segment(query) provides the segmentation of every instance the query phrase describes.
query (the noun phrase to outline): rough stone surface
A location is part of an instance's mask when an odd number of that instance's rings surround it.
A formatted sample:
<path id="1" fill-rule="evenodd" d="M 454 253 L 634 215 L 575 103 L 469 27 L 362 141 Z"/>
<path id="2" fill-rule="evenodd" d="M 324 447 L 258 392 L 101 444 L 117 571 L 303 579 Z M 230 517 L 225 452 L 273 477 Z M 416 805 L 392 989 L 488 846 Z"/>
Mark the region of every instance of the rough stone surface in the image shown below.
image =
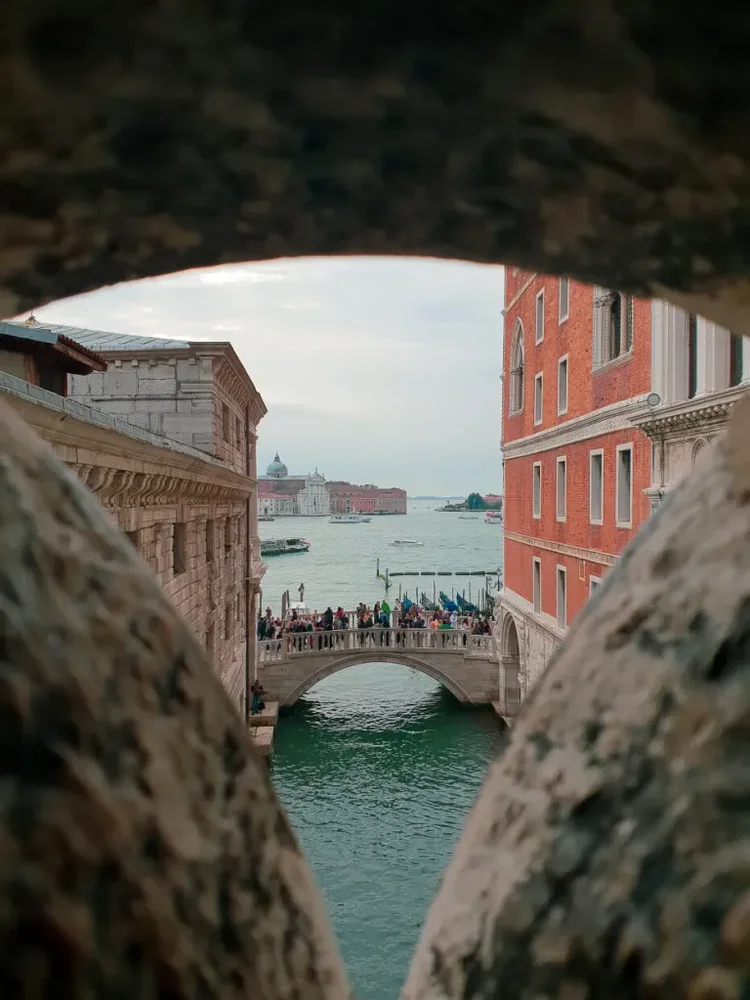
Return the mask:
<path id="1" fill-rule="evenodd" d="M 62 8 L 37 0 L 6 0 L 2 10 L 4 94 L 0 112 L 0 312 L 7 313 L 113 282 L 223 261 L 324 253 L 409 253 L 509 262 L 645 292 L 697 293 L 697 311 L 737 330 L 748 296 L 750 200 L 748 107 L 750 26 L 742 8 L 699 0 L 689 10 L 650 0 L 532 0 L 527 4 L 454 0 L 428 12 L 414 0 L 364 6 L 326 0 L 313 9 L 303 0 L 231 0 L 215 6 L 122 1 L 115 8 L 74 0 Z"/>
<path id="2" fill-rule="evenodd" d="M 513 263 L 666 298 L 738 332 L 748 332 L 750 225 L 750 21 L 741 5 L 626 0 L 419 4 L 232 0 L 213 4 L 8 0 L 3 4 L 0 121 L 0 315 L 113 282 L 217 262 L 311 253 L 411 253 Z M 0 993 L 44 995 L 127 997 L 342 997 L 346 990 L 306 869 L 219 684 L 154 584 L 144 581 L 92 502 L 33 442 L 4 429 L 0 444 L 0 677 L 4 720 L 0 934 Z M 750 522 L 745 485 L 733 480 L 723 445 L 660 510 L 576 626 L 513 731 L 509 749 L 483 792 L 431 917 L 406 990 L 410 998 L 746 997 L 749 959 L 745 907 L 750 884 L 748 757 Z"/>
<path id="3" fill-rule="evenodd" d="M 346 1000 L 348 990 L 322 906 L 288 823 L 274 797 L 265 766 L 250 748 L 251 740 L 194 637 L 91 494 L 5 406 L 0 407 L 0 791 L 0 995 L 38 1000 L 49 997 L 194 998 L 292 998 Z"/>

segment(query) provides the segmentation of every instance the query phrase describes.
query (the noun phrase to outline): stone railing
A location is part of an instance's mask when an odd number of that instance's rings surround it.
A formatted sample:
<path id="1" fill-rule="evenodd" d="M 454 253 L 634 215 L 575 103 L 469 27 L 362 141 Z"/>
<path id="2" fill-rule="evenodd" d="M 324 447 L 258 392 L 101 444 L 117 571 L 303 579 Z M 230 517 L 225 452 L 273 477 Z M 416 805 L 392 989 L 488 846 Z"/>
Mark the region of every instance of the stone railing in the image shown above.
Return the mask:
<path id="1" fill-rule="evenodd" d="M 348 654 L 389 648 L 437 653 L 460 653 L 467 657 L 491 659 L 495 656 L 493 636 L 475 636 L 464 630 L 441 630 L 419 629 L 408 630 L 399 628 L 384 629 L 376 627 L 365 629 L 353 629 L 303 633 L 287 633 L 276 639 L 259 641 L 257 645 L 258 664 L 320 654 L 327 655 L 334 653 Z"/>

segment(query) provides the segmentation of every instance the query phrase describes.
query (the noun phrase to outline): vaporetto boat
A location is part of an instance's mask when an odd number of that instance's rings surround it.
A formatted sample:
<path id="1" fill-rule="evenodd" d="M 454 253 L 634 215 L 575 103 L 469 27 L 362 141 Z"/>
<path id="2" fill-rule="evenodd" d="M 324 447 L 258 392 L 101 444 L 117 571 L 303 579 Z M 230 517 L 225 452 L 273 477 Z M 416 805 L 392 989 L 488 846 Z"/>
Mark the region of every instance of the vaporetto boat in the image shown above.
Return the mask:
<path id="1" fill-rule="evenodd" d="M 310 542 L 302 538 L 291 538 L 287 539 L 270 539 L 261 541 L 261 557 L 266 557 L 290 553 L 307 552 L 310 547 Z"/>
<path id="2" fill-rule="evenodd" d="M 346 524 L 366 523 L 372 521 L 371 517 L 356 513 L 346 513 L 344 514 L 334 514 L 329 519 L 329 523 Z"/>

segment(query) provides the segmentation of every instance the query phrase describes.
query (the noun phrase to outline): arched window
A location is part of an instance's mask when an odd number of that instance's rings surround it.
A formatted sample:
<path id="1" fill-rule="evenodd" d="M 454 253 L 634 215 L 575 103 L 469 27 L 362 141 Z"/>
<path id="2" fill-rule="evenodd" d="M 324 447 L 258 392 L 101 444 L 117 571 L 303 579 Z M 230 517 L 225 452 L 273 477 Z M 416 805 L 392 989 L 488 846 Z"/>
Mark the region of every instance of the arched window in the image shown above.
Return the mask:
<path id="1" fill-rule="evenodd" d="M 509 410 L 511 414 L 519 412 L 523 408 L 524 396 L 524 338 L 522 325 L 519 319 L 516 325 L 511 351 L 509 395 Z"/>

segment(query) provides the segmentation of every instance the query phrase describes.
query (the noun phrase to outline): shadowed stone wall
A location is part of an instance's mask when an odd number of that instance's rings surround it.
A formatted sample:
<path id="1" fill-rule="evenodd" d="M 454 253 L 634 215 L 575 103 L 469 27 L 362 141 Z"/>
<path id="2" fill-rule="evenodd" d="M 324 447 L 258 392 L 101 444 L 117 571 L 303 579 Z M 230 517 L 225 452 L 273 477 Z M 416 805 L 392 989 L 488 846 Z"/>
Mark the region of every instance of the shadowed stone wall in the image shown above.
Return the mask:
<path id="1" fill-rule="evenodd" d="M 414 253 L 508 263 L 664 298 L 737 332 L 748 332 L 750 189 L 750 24 L 742 7 L 703 0 L 689 6 L 643 0 L 486 2 L 352 4 L 291 0 L 192 5 L 9 0 L 1 10 L 4 97 L 0 108 L 0 315 L 107 284 L 204 264 L 307 253 Z M 0 444 L 0 689 L 5 768 L 0 821 L 3 837 L 0 992 L 41 998 L 53 990 L 79 996 L 342 998 L 349 992 L 312 881 L 237 716 L 192 638 L 85 492 L 26 432 L 4 416 Z M 583 997 L 741 1000 L 748 992 L 748 634 L 750 555 L 747 407 L 736 407 L 728 436 L 659 509 L 576 624 L 522 713 L 503 759 L 492 771 L 428 921 L 405 993 L 408 998 Z"/>

